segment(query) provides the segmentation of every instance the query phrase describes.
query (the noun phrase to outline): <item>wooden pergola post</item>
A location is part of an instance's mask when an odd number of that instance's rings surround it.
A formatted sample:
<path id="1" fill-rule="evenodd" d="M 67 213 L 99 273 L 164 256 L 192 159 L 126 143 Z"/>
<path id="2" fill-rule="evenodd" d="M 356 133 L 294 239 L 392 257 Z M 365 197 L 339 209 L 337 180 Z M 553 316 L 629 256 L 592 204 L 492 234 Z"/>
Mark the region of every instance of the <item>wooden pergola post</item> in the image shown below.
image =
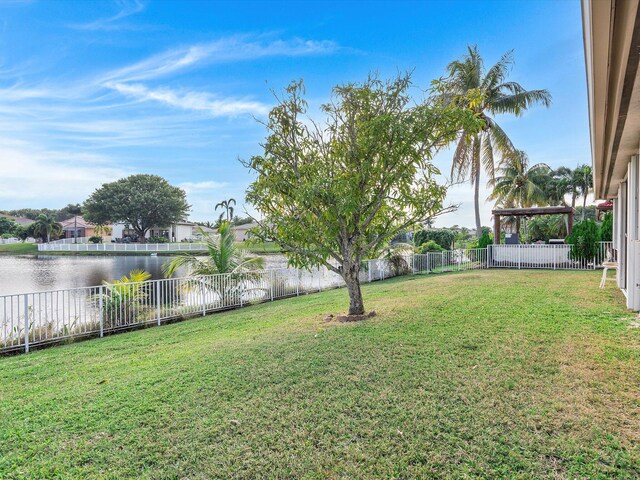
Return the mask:
<path id="1" fill-rule="evenodd" d="M 500 223 L 500 218 L 501 218 L 499 214 L 494 214 L 494 244 L 500 244 L 501 240 Z"/>

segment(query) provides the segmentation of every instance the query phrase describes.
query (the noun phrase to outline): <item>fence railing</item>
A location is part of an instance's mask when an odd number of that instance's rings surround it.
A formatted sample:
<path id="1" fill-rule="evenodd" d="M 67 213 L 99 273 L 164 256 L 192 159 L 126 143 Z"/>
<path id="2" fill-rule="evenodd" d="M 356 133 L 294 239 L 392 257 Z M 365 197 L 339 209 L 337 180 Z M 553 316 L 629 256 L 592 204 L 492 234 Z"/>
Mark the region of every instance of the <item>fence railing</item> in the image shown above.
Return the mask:
<path id="1" fill-rule="evenodd" d="M 91 238 L 92 237 L 88 237 L 84 236 L 86 237 L 68 238 L 64 238 L 47 242 L 46 245 L 51 245 L 72 244 L 82 244 L 89 243 L 89 238 Z"/>
<path id="2" fill-rule="evenodd" d="M 530 244 L 508 245 L 489 245 L 488 250 L 488 256 L 490 260 L 489 268 L 523 268 L 546 269 L 570 269 L 577 270 L 594 269 L 602 265 L 602 262 L 613 258 L 615 254 L 612 242 L 598 242 L 595 256 L 591 258 L 584 258 L 578 255 L 574 255 L 574 245 L 567 244 L 551 245 Z"/>
<path id="3" fill-rule="evenodd" d="M 142 244 L 136 243 L 100 243 L 96 244 L 88 243 L 51 243 L 38 244 L 38 251 L 95 252 L 157 252 L 180 251 L 205 251 L 207 246 L 203 243 L 146 243 Z"/>
<path id="4" fill-rule="evenodd" d="M 10 238 L 4 239 L 6 238 L 0 238 L 0 245 L 5 245 L 16 244 L 20 242 L 20 240 L 16 238 Z"/>
<path id="5" fill-rule="evenodd" d="M 341 276 L 323 267 L 306 270 L 289 268 L 268 270 L 247 274 L 226 274 L 185 278 L 175 278 L 123 284 L 108 284 L 89 287 L 0 296 L 0 352 L 17 351 L 27 352 L 32 348 L 73 338 L 94 337 L 147 325 L 158 325 L 175 320 L 287 297 L 341 287 L 345 285 Z M 602 253 L 590 261 L 571 260 L 569 245 L 493 245 L 485 249 L 471 249 L 408 255 L 391 259 L 370 260 L 363 263 L 360 273 L 360 281 L 364 283 L 382 280 L 399 275 L 441 273 L 501 267 L 515 268 L 592 269 L 613 253 L 611 242 L 603 242 L 599 248 Z"/>

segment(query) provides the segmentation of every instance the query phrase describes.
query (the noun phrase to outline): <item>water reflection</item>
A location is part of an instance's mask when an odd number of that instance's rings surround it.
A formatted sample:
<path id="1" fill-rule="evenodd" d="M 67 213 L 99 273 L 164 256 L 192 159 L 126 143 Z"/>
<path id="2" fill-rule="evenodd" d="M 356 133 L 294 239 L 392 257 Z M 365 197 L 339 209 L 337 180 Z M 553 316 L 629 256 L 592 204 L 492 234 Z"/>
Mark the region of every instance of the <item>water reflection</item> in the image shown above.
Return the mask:
<path id="1" fill-rule="evenodd" d="M 50 290 L 100 285 L 105 280 L 109 281 L 120 278 L 134 269 L 142 269 L 151 273 L 153 279 L 163 278 L 161 267 L 165 263 L 173 258 L 165 256 L 78 256 L 38 255 L 36 256 L 0 256 L 0 295 L 31 292 L 37 292 Z M 286 258 L 281 255 L 265 255 L 266 268 L 277 268 L 286 266 Z M 177 276 L 182 275 L 179 271 Z"/>

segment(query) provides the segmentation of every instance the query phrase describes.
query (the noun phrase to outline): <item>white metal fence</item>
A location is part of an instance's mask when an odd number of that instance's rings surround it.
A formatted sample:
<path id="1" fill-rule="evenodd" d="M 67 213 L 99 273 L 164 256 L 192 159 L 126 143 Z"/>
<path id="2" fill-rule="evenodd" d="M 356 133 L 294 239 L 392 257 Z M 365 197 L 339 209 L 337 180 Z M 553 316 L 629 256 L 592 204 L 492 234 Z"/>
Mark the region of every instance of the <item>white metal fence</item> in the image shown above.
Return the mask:
<path id="1" fill-rule="evenodd" d="M 615 255 L 612 242 L 598 242 L 595 258 L 583 258 L 574 254 L 574 246 L 569 244 L 549 245 L 530 244 L 510 245 L 492 245 L 488 246 L 489 268 L 523 268 L 546 269 L 571 269 L 576 270 L 595 269 L 605 261 L 614 259 Z"/>
<path id="2" fill-rule="evenodd" d="M 146 244 L 132 243 L 128 244 L 124 243 L 100 243 L 96 244 L 88 243 L 80 243 L 74 244 L 73 242 L 63 243 L 51 243 L 38 244 L 38 251 L 45 252 L 49 251 L 84 252 L 136 252 L 140 253 L 149 252 L 197 251 L 206 251 L 206 244 L 202 243 L 144 243 Z"/>
<path id="3" fill-rule="evenodd" d="M 250 274 L 227 274 L 188 278 L 176 278 L 135 283 L 105 285 L 80 288 L 0 296 L 0 352 L 27 351 L 31 348 L 74 338 L 97 336 L 147 325 L 159 325 L 164 322 L 246 305 L 345 286 L 342 277 L 325 268 L 306 270 L 285 268 L 262 271 Z M 412 273 L 435 273 L 483 268 L 487 266 L 486 249 L 410 255 L 392 261 L 384 259 L 365 261 L 360 272 L 360 281 L 366 283 Z"/>
<path id="4" fill-rule="evenodd" d="M 160 325 L 166 322 L 231 308 L 344 286 L 343 278 L 325 268 L 306 270 L 286 268 L 260 271 L 252 274 L 227 274 L 188 278 L 176 278 L 135 283 L 119 284 L 0 296 L 0 352 L 19 351 L 28 352 L 30 348 L 75 338 L 97 336 L 148 325 Z M 486 249 L 471 249 L 408 255 L 391 260 L 385 259 L 364 261 L 360 274 L 360 282 L 367 283 L 405 274 L 440 273 L 492 268 L 524 268 L 591 269 L 613 254 L 612 243 L 602 242 L 597 258 L 587 261 L 571 259 L 569 245 L 493 245 Z"/>

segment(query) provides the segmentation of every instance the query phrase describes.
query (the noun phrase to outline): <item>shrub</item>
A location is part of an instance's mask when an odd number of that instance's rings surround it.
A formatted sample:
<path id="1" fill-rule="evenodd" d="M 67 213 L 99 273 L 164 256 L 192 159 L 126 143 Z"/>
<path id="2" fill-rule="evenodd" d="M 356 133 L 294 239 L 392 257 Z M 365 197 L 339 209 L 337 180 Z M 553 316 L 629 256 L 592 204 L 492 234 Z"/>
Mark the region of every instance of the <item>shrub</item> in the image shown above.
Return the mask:
<path id="1" fill-rule="evenodd" d="M 168 243 L 169 241 L 170 240 L 165 237 L 161 236 L 153 236 L 148 239 L 148 243 L 152 243 L 156 244 L 161 243 Z"/>
<path id="2" fill-rule="evenodd" d="M 475 241 L 470 243 L 468 247 L 470 249 L 482 248 L 486 248 L 493 243 L 493 238 L 486 230 L 485 232 L 483 226 L 483 232 L 480 238 Z"/>
<path id="3" fill-rule="evenodd" d="M 98 244 L 98 243 L 102 243 L 103 239 L 101 236 L 92 236 L 87 240 L 91 243 Z"/>
<path id="4" fill-rule="evenodd" d="M 595 258 L 598 246 L 597 246 L 600 236 L 596 222 L 590 219 L 587 219 L 576 224 L 573 229 L 572 233 L 566 239 L 566 243 L 573 245 L 570 255 L 573 260 L 590 260 Z"/>
<path id="5" fill-rule="evenodd" d="M 445 250 L 445 249 L 440 246 L 439 244 L 432 240 L 429 240 L 420 245 L 416 250 L 418 254 L 425 254 L 431 252 L 441 252 Z"/>
<path id="6" fill-rule="evenodd" d="M 452 250 L 452 245 L 455 239 L 455 232 L 448 229 L 430 229 L 428 230 L 421 230 L 415 233 L 414 240 L 414 244 L 420 246 L 429 241 L 433 241 L 445 250 Z"/>
<path id="7" fill-rule="evenodd" d="M 612 212 L 608 212 L 604 215 L 600 229 L 600 236 L 602 241 L 612 241 L 613 227 L 613 217 Z"/>

